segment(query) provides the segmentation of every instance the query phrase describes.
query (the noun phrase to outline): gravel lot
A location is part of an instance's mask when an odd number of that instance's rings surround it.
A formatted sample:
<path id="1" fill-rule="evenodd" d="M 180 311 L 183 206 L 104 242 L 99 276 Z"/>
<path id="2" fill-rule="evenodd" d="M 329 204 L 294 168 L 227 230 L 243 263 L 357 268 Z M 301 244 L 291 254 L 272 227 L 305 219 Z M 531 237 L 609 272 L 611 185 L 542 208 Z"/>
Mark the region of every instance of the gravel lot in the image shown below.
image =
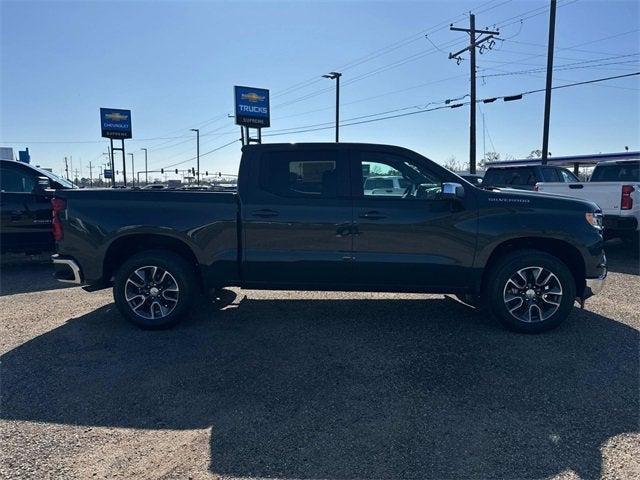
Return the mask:
<path id="1" fill-rule="evenodd" d="M 640 278 L 637 252 L 616 243 L 607 248 L 612 270 L 606 290 L 575 312 L 558 330 L 534 337 L 506 332 L 488 318 L 442 296 L 432 295 L 225 291 L 220 302 L 199 305 L 193 318 L 172 331 L 142 332 L 124 322 L 115 310 L 110 291 L 87 293 L 78 288 L 63 288 L 50 278 L 50 265 L 36 260 L 4 259 L 0 281 L 1 419 L 0 478 L 169 478 L 266 477 L 318 479 L 403 478 L 640 478 L 639 389 Z"/>

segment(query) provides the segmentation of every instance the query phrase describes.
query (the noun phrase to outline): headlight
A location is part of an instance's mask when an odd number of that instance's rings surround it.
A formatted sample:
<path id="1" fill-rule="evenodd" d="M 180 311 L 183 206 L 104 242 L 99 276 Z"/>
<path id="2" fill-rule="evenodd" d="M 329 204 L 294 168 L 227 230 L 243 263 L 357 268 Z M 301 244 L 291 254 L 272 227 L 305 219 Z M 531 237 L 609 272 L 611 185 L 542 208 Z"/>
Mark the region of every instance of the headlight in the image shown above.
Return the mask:
<path id="1" fill-rule="evenodd" d="M 585 215 L 586 221 L 595 228 L 599 230 L 602 230 L 603 226 L 603 218 L 602 213 L 598 212 L 586 212 Z"/>

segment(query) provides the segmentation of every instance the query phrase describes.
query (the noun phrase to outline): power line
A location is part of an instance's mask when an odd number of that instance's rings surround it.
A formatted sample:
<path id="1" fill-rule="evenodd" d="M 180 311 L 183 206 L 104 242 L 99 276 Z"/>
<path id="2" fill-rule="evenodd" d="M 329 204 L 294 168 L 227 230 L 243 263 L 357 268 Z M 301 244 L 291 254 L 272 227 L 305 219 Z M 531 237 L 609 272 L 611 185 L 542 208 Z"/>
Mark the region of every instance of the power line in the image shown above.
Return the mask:
<path id="1" fill-rule="evenodd" d="M 625 65 L 636 64 L 638 61 L 623 61 L 619 62 L 610 62 L 598 64 L 567 67 L 559 66 L 554 68 L 553 71 L 561 71 L 581 69 L 594 68 L 600 68 L 606 66 L 621 65 Z M 507 72 L 491 74 L 482 74 L 481 77 L 486 78 L 499 77 L 503 76 L 524 75 L 532 73 L 540 73 L 545 71 L 544 67 L 539 68 L 512 72 Z M 612 70 L 610 67 L 606 70 Z"/>
<path id="2" fill-rule="evenodd" d="M 234 140 L 223 145 L 215 148 L 204 153 L 201 153 L 200 155 L 201 159 L 202 157 L 210 154 L 220 150 L 240 141 L 240 139 L 234 139 Z M 163 167 L 162 168 L 166 169 L 174 167 L 192 161 L 196 159 L 196 157 L 192 157 L 192 158 Z"/>
<path id="3" fill-rule="evenodd" d="M 402 113 L 379 118 L 347 123 L 348 119 L 340 126 L 348 126 L 375 122 L 390 119 L 430 112 L 447 108 L 457 108 L 465 105 L 469 105 L 470 101 L 459 103 L 451 105 L 447 105 L 411 112 Z M 552 89 L 559 89 L 582 85 L 590 84 L 617 79 L 640 75 L 640 71 L 632 73 L 595 79 L 567 84 L 560 85 L 552 87 Z M 477 100 L 477 103 L 489 103 L 498 99 L 522 96 L 545 91 L 545 88 L 535 90 L 527 91 L 517 95 L 507 95 L 487 98 Z M 265 134 L 264 137 L 273 136 L 277 136 L 295 133 L 301 133 L 324 130 L 333 128 L 332 125 L 327 127 L 313 128 L 290 132 Z"/>
<path id="4" fill-rule="evenodd" d="M 355 121 L 356 117 L 350 119 L 346 119 L 339 125 L 343 127 L 371 123 L 425 113 L 450 108 L 457 108 L 471 103 L 468 101 L 466 102 L 438 106 L 410 112 L 398 113 L 377 118 L 371 118 Z M 551 89 L 561 89 L 576 86 L 591 84 L 634 76 L 640 75 L 640 71 L 632 73 L 588 80 L 584 81 L 554 86 Z M 275 131 L 269 134 L 262 135 L 265 137 L 272 137 L 299 133 L 303 133 L 326 130 L 335 128 L 332 121 L 330 125 L 314 127 L 308 126 L 298 127 L 298 130 L 284 132 Z M 523 92 L 518 95 L 508 95 L 477 100 L 477 103 L 491 102 L 500 99 L 522 96 L 542 92 L 546 89 L 539 89 Z M 240 141 L 240 139 L 235 139 L 200 155 L 202 157 L 223 149 Z M 195 160 L 196 156 L 161 168 L 168 169 Z M 390 111 L 359 117 L 370 117 L 376 115 L 382 115 L 390 112 Z M 396 111 L 403 110 L 398 108 Z"/>
<path id="5" fill-rule="evenodd" d="M 355 67 L 385 55 L 411 43 L 421 40 L 425 34 L 432 34 L 444 29 L 452 22 L 465 17 L 466 13 L 462 13 L 414 34 L 356 59 L 332 69 L 338 71 L 344 71 Z M 276 98 L 302 89 L 318 82 L 322 81 L 319 75 L 310 78 L 310 79 L 293 85 L 273 95 L 272 98 Z M 482 13 L 494 9 L 511 2 L 513 0 L 492 0 L 479 6 L 475 9 L 476 13 Z M 489 7 L 487 6 L 498 1 L 496 4 Z M 482 7 L 487 7 L 481 11 Z M 323 93 L 327 90 L 323 89 Z"/>

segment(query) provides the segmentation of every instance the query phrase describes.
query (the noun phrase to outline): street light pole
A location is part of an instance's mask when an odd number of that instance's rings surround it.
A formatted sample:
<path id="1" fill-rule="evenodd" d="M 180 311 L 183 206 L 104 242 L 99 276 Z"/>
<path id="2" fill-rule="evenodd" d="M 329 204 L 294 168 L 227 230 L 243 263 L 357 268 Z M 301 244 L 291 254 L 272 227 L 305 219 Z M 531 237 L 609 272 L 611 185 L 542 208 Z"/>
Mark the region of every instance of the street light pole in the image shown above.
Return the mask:
<path id="1" fill-rule="evenodd" d="M 200 185 L 200 153 L 199 134 L 200 130 L 198 129 L 191 129 L 191 131 L 195 131 L 197 135 L 197 184 Z"/>
<path id="2" fill-rule="evenodd" d="M 339 72 L 331 72 L 322 76 L 324 78 L 332 79 L 336 80 L 336 109 L 335 113 L 336 117 L 335 126 L 335 142 L 338 143 L 339 141 L 339 119 L 340 85 L 340 77 L 343 75 Z"/>
<path id="3" fill-rule="evenodd" d="M 134 154 L 132 153 L 127 154 L 131 156 L 132 166 L 132 171 L 131 175 L 132 179 L 132 187 L 135 187 L 135 173 L 134 158 Z"/>
<path id="4" fill-rule="evenodd" d="M 548 155 L 549 130 L 551 98 L 554 52 L 555 33 L 556 13 L 556 0 L 550 0 L 550 6 L 549 29 L 547 60 L 547 62 L 545 97 L 543 132 L 542 158 L 541 161 L 542 165 L 547 165 Z"/>
<path id="5" fill-rule="evenodd" d="M 147 156 L 148 152 L 147 153 L 147 148 L 141 148 L 145 153 L 145 185 L 148 185 L 148 164 L 147 160 L 148 160 Z"/>

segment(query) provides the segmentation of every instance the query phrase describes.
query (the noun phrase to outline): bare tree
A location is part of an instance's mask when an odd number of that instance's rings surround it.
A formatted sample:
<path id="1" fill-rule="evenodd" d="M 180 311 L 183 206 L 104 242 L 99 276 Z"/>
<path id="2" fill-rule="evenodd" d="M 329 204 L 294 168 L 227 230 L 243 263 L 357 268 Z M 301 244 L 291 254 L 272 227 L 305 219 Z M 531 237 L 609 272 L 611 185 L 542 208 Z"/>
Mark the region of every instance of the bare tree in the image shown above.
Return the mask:
<path id="1" fill-rule="evenodd" d="M 454 172 L 460 172 L 464 171 L 468 168 L 468 164 L 465 164 L 456 160 L 455 156 L 452 156 L 448 159 L 447 159 L 443 165 L 446 168 Z"/>

